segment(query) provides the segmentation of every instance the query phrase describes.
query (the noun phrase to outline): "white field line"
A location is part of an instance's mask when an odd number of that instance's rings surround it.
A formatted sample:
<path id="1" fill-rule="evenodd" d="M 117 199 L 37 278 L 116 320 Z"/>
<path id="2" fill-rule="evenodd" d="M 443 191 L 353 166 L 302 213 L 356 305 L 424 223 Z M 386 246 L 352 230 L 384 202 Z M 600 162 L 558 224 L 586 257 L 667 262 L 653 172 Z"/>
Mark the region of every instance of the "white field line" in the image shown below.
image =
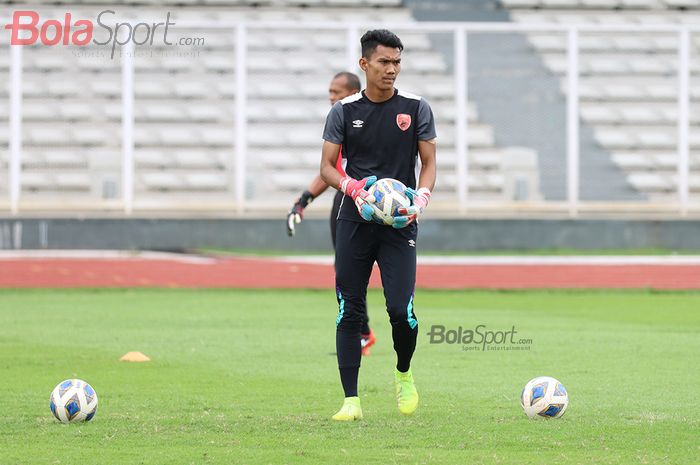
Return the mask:
<path id="1" fill-rule="evenodd" d="M 163 252 L 137 251 L 105 250 L 0 250 L 0 261 L 5 260 L 122 260 L 162 260 L 193 264 L 205 265 L 217 263 L 218 259 L 202 256 Z"/>
<path id="2" fill-rule="evenodd" d="M 536 266 L 557 265 L 588 265 L 593 266 L 606 265 L 610 266 L 637 265 L 683 265 L 700 266 L 700 255 L 632 256 L 525 256 L 458 256 L 418 255 L 418 265 L 464 265 L 471 266 L 494 265 L 531 265 Z M 80 260 L 163 260 L 202 265 L 218 263 L 219 259 L 204 256 L 162 252 L 107 250 L 0 250 L 0 260 L 46 260 L 57 259 Z M 258 257 L 245 255 L 243 256 L 227 256 L 219 258 L 238 258 L 250 260 L 262 260 L 274 262 L 327 265 L 333 265 L 335 258 L 331 255 L 299 255 Z"/>
<path id="3" fill-rule="evenodd" d="M 417 262 L 421 265 L 442 265 L 493 266 L 512 265 L 555 266 L 568 265 L 599 266 L 650 265 L 667 265 L 671 266 L 684 265 L 700 266 L 700 256 L 695 255 L 681 256 L 547 256 L 444 256 L 418 255 Z M 282 257 L 268 257 L 272 260 L 284 262 L 326 265 L 332 265 L 334 261 L 333 256 L 286 256 Z"/>

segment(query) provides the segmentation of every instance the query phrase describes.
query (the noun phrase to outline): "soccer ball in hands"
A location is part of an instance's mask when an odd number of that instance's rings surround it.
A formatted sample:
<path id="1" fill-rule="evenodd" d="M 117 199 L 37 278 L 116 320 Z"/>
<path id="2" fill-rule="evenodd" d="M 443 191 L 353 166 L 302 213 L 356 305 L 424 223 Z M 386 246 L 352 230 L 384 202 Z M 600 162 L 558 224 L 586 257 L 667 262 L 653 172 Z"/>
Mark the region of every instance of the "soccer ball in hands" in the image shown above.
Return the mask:
<path id="1" fill-rule="evenodd" d="M 411 199 L 405 194 L 406 186 L 401 182 L 391 178 L 384 178 L 375 182 L 368 190 L 369 194 L 375 197 L 372 220 L 375 222 L 385 225 L 391 225 L 394 221 L 394 216 L 403 216 L 397 212 L 400 207 L 407 207 L 411 205 Z"/>
<path id="2" fill-rule="evenodd" d="M 96 392 L 89 384 L 82 380 L 78 379 L 69 379 L 58 384 L 54 389 L 50 397 L 50 408 L 54 416 L 60 421 L 64 423 L 84 421 L 88 421 L 93 418 L 97 410 L 98 400 Z"/>
<path id="3" fill-rule="evenodd" d="M 539 417 L 548 418 L 558 418 L 562 416 L 566 410 L 569 402 L 567 391 L 559 381 L 550 377 L 537 377 L 528 382 L 522 392 L 520 401 L 526 415 L 530 418 L 535 418 Z"/>

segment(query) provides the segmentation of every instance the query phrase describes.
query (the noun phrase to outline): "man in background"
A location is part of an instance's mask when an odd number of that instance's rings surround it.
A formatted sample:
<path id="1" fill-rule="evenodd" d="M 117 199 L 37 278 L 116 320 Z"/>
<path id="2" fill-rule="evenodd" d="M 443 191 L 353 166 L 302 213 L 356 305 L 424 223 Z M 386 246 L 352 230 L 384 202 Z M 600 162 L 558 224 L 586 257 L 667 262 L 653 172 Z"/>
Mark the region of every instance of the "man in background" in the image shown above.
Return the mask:
<path id="1" fill-rule="evenodd" d="M 293 236 L 295 232 L 295 226 L 303 220 L 304 209 L 317 197 L 323 193 L 329 187 L 318 174 L 297 200 L 287 215 L 287 231 L 289 236 Z M 328 91 L 331 106 L 343 98 L 361 92 L 361 85 L 359 77 L 353 73 L 344 71 L 335 75 L 330 83 Z M 330 225 L 332 241 L 334 249 L 336 242 L 336 223 L 341 202 L 344 195 L 341 191 L 336 191 L 330 215 Z M 361 343 L 362 347 L 362 355 L 366 356 L 370 355 L 370 348 L 376 341 L 374 334 L 369 326 L 367 317 L 363 322 Z M 345 176 L 344 166 L 341 147 L 336 163 L 336 168 L 341 175 Z"/>

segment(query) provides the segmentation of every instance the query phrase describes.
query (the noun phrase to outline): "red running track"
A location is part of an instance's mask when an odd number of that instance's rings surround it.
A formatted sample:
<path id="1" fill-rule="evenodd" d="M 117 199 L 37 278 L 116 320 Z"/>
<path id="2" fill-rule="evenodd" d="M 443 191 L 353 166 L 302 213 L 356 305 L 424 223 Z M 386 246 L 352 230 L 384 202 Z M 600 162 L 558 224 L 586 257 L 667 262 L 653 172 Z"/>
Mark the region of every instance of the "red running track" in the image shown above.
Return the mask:
<path id="1" fill-rule="evenodd" d="M 334 285 L 333 265 L 278 260 L 277 259 L 235 258 L 204 259 L 199 262 L 173 259 L 120 258 L 114 259 L 35 259 L 0 259 L 0 288 L 102 288 L 159 287 L 188 288 L 303 288 L 332 289 Z M 480 264 L 455 265 L 422 264 L 418 266 L 417 287 L 434 289 L 455 289 L 478 288 L 488 289 L 617 288 L 644 288 L 674 290 L 700 289 L 700 264 L 629 265 L 595 264 L 572 265 L 558 264 Z M 370 285 L 380 287 L 379 273 L 375 266 Z"/>

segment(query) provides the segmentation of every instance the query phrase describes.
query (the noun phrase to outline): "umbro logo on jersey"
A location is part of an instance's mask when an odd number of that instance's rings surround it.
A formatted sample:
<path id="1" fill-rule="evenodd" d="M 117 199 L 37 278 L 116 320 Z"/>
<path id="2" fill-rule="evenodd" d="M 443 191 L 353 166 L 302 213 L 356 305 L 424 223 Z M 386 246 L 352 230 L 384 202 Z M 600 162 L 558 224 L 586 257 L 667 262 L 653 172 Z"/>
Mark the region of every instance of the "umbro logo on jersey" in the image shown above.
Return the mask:
<path id="1" fill-rule="evenodd" d="M 354 128 L 362 128 L 364 123 L 364 121 L 358 119 L 353 121 L 352 122 Z"/>
<path id="2" fill-rule="evenodd" d="M 410 247 L 414 247 L 415 249 L 416 244 L 415 240 L 411 239 L 412 240 L 408 240 L 408 244 Z"/>

